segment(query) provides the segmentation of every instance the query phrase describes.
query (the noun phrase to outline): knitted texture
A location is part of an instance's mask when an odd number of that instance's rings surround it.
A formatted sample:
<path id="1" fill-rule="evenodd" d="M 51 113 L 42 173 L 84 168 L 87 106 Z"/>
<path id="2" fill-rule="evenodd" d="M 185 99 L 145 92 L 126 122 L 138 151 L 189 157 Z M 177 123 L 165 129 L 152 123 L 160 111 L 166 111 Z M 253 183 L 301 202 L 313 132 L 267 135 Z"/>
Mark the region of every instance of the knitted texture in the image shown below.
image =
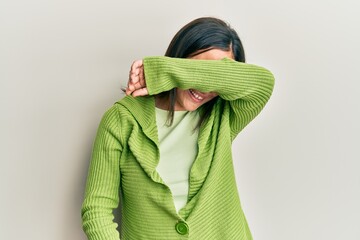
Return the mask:
<path id="1" fill-rule="evenodd" d="M 252 239 L 238 196 L 232 160 L 231 143 L 236 136 L 263 108 L 271 95 L 274 82 L 273 75 L 264 68 L 227 59 L 219 60 L 197 60 L 162 57 L 150 57 L 144 59 L 144 66 L 146 82 L 150 97 L 136 97 L 128 96 L 119 101 L 105 113 L 100 124 L 94 145 L 82 210 L 83 228 L 89 240 L 111 240 L 119 239 L 119 234 L 113 221 L 112 211 L 120 204 L 122 212 L 121 231 L 121 239 L 149 240 L 153 239 L 162 240 L 182 239 L 199 240 L 248 240 Z M 153 95 L 176 87 L 183 89 L 191 88 L 204 92 L 214 91 L 219 94 L 209 119 L 201 126 L 198 141 L 198 153 L 189 173 L 189 191 L 187 204 L 177 214 L 170 190 L 162 180 L 156 169 L 159 159 L 159 146 L 155 115 L 155 103 Z M 178 233 L 175 226 L 180 221 L 189 228 L 183 235 Z"/>

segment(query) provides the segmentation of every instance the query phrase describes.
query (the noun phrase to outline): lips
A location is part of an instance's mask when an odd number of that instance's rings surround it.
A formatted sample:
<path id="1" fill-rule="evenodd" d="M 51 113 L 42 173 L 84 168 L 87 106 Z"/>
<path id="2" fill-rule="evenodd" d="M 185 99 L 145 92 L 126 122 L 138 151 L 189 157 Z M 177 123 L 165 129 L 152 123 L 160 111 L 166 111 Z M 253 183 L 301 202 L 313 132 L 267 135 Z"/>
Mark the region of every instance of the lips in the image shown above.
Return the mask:
<path id="1" fill-rule="evenodd" d="M 190 94 L 193 98 L 194 99 L 198 102 L 202 101 L 204 98 L 200 93 L 192 89 L 189 89 L 189 92 Z"/>

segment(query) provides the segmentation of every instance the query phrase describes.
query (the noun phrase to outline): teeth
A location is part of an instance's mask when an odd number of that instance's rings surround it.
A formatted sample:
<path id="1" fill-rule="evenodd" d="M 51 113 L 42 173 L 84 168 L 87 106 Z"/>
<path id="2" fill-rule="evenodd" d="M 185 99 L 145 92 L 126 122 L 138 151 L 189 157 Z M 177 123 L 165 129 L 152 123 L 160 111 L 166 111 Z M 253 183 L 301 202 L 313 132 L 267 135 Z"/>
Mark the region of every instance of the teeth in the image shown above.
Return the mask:
<path id="1" fill-rule="evenodd" d="M 199 100 L 203 100 L 203 97 L 202 97 L 192 90 L 189 90 L 194 97 Z"/>

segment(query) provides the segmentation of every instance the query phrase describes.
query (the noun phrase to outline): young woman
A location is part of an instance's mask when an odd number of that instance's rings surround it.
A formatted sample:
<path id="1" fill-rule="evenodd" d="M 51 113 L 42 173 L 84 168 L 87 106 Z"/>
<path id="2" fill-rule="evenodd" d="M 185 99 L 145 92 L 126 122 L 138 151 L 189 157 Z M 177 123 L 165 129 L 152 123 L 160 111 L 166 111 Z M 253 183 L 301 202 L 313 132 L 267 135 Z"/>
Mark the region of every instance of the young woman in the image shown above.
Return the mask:
<path id="1" fill-rule="evenodd" d="M 198 240 L 248 240 L 252 239 L 238 196 L 232 160 L 231 145 L 236 136 L 264 107 L 271 95 L 274 82 L 273 76 L 267 69 L 245 63 L 244 51 L 240 39 L 234 30 L 223 21 L 215 18 L 200 18 L 189 23 L 177 33 L 170 44 L 164 57 L 147 57 L 132 64 L 126 91 L 127 96 L 116 103 L 106 112 L 100 124 L 94 145 L 82 210 L 83 228 L 90 240 L 128 239 L 135 240 L 185 239 Z M 121 234 L 116 230 L 117 224 L 113 222 L 113 210 L 121 203 Z"/>

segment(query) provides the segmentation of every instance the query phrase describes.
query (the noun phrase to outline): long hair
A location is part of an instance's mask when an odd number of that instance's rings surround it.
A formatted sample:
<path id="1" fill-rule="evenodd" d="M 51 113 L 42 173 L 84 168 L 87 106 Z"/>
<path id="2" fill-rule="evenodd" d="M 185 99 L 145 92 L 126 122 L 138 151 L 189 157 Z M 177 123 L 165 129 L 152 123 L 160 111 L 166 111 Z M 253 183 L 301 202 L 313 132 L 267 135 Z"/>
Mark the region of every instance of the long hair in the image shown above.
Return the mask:
<path id="1" fill-rule="evenodd" d="M 173 38 L 168 47 L 165 56 L 177 58 L 188 58 L 212 49 L 218 49 L 226 51 L 231 50 L 236 61 L 245 62 L 245 55 L 243 46 L 238 35 L 235 30 L 231 28 L 229 24 L 219 19 L 211 17 L 202 17 L 204 18 L 199 18 L 192 21 L 180 29 Z M 174 115 L 174 111 L 176 100 L 176 88 L 159 94 L 159 97 L 169 100 L 168 109 L 169 113 L 168 115 L 167 124 L 172 126 Z M 208 119 L 217 98 L 217 97 L 201 106 L 200 117 L 198 128 Z"/>

